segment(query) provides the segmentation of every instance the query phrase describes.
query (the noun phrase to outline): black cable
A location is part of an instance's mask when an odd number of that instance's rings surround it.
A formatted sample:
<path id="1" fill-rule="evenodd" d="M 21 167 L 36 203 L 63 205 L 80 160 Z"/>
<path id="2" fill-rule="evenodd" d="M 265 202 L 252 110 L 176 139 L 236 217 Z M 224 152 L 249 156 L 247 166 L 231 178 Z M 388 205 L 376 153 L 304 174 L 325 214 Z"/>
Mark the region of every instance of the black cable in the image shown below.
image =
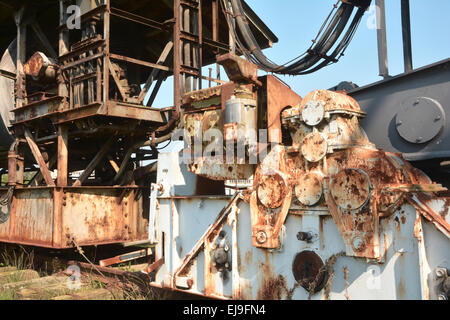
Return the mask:
<path id="1" fill-rule="evenodd" d="M 264 55 L 247 21 L 241 0 L 223 0 L 222 5 L 232 34 L 238 47 L 248 59 L 262 69 L 274 73 L 296 75 L 307 74 L 318 70 L 332 63 L 337 62 L 347 48 L 354 35 L 367 8 L 359 8 L 343 38 L 337 45 L 332 54 L 328 55 L 328 53 L 336 44 L 345 30 L 355 8 L 352 4 L 342 3 L 327 26 L 325 26 L 337 6 L 336 4 L 322 26 L 313 44 L 307 52 L 284 65 L 278 65 L 274 63 Z M 228 6 L 230 3 L 233 12 L 231 13 Z M 236 25 L 235 29 L 233 21 Z"/>

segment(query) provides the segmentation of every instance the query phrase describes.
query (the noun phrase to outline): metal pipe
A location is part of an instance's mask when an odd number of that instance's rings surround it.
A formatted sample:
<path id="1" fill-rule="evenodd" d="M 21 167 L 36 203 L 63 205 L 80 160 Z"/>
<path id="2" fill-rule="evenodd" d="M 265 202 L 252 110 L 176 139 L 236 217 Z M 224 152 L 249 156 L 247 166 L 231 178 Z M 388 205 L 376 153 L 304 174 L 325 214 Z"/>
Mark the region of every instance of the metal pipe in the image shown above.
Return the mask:
<path id="1" fill-rule="evenodd" d="M 388 58 L 387 42 L 386 35 L 386 23 L 385 4 L 385 0 L 376 0 L 377 29 L 378 47 L 379 71 L 379 75 L 386 79 L 390 77 L 389 75 Z"/>
<path id="2" fill-rule="evenodd" d="M 403 47 L 404 61 L 404 65 L 405 73 L 409 73 L 413 70 L 412 53 L 411 29 L 410 16 L 410 5 L 409 0 L 401 0 L 401 7 L 402 25 Z"/>

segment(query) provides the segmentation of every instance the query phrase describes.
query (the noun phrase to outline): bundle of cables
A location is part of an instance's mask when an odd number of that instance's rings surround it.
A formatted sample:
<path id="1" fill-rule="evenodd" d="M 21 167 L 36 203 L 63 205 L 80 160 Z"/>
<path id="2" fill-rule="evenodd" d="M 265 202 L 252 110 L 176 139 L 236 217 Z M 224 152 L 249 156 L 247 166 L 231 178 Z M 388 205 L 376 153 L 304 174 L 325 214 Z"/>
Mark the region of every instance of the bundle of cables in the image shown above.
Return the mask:
<path id="1" fill-rule="evenodd" d="M 334 5 L 330 14 L 322 26 L 317 36 L 312 45 L 305 53 L 283 65 L 278 65 L 269 60 L 263 53 L 254 35 L 251 30 L 245 15 L 241 0 L 222 0 L 222 8 L 224 13 L 227 18 L 227 22 L 238 48 L 247 58 L 261 69 L 273 73 L 291 75 L 302 75 L 311 73 L 319 70 L 328 65 L 336 62 L 343 56 L 345 51 L 350 43 L 359 25 L 365 12 L 370 4 L 370 1 L 363 1 L 365 4 L 358 7 L 351 3 L 353 1 L 343 2 L 340 0 Z M 352 12 L 357 8 L 355 14 Z M 337 5 L 342 2 L 340 6 Z"/>

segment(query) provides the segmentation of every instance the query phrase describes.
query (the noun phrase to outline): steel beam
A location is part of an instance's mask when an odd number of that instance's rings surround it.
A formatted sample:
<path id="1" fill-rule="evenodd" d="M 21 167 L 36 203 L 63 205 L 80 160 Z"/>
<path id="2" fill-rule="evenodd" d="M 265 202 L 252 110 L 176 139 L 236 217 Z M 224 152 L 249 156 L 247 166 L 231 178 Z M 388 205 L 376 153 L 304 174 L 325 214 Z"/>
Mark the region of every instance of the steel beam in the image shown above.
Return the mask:
<path id="1" fill-rule="evenodd" d="M 410 5 L 409 0 L 401 0 L 401 5 L 402 27 L 403 44 L 404 62 L 404 66 L 405 72 L 410 72 L 413 70 L 412 53 L 411 33 L 410 12 Z"/>
<path id="2" fill-rule="evenodd" d="M 385 4 L 385 0 L 376 0 L 377 30 L 378 48 L 379 70 L 379 75 L 386 79 L 389 77 L 388 56 L 388 52 L 386 34 L 386 23 Z"/>

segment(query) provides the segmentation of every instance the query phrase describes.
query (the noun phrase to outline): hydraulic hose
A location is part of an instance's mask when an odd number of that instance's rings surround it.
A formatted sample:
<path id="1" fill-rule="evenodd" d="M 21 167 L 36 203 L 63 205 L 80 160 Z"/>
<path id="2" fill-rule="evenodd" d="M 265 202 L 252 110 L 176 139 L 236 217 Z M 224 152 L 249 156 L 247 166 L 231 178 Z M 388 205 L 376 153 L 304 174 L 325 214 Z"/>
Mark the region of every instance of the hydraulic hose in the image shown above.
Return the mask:
<path id="1" fill-rule="evenodd" d="M 263 53 L 247 21 L 241 0 L 223 0 L 223 5 L 229 26 L 238 46 L 248 59 L 264 70 L 275 73 L 282 74 L 298 75 L 311 73 L 337 61 L 343 54 L 353 37 L 366 9 L 365 7 L 359 8 L 343 38 L 337 45 L 332 54 L 328 56 L 328 53 L 336 44 L 341 37 L 349 22 L 355 7 L 353 4 L 345 3 L 341 4 L 332 18 L 329 24 L 325 26 L 329 18 L 325 21 L 324 25 L 319 33 L 318 38 L 307 52 L 301 56 L 295 59 L 288 65 L 278 65 L 269 60 Z"/>

